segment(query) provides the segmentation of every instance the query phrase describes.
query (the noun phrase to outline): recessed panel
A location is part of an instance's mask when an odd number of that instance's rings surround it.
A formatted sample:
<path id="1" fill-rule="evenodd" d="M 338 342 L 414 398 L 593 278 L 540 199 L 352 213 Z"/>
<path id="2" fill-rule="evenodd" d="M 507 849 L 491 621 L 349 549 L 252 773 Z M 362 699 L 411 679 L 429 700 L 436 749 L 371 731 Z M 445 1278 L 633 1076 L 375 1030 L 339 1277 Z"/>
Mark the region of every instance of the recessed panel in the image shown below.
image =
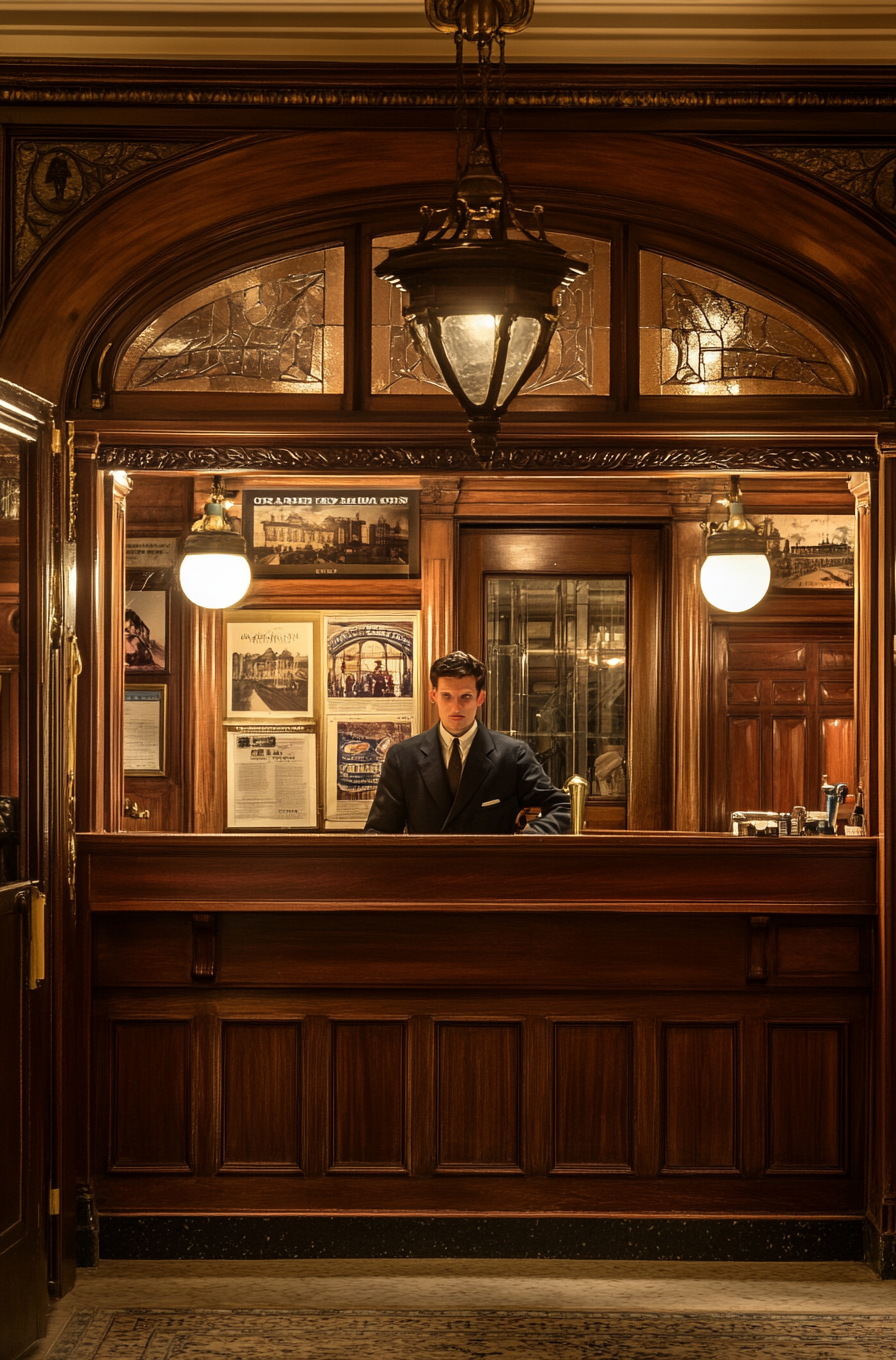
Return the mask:
<path id="1" fill-rule="evenodd" d="M 773 725 L 773 804 L 775 809 L 788 810 L 796 805 L 805 805 L 810 796 L 806 785 L 806 752 L 807 723 L 804 717 L 785 718 L 775 717 Z"/>
<path id="2" fill-rule="evenodd" d="M 806 687 L 804 681 L 775 681 L 772 686 L 772 693 L 773 703 L 778 705 L 797 704 L 806 703 Z"/>
<path id="3" fill-rule="evenodd" d="M 438 1025 L 438 1162 L 440 1170 L 498 1171 L 520 1169 L 520 1028 L 518 1024 L 477 1023 L 445 1023 Z"/>
<path id="4" fill-rule="evenodd" d="M 332 1027 L 332 1169 L 379 1170 L 401 1170 L 405 1168 L 406 1025 L 399 1021 L 335 1022 Z"/>
<path id="5" fill-rule="evenodd" d="M 761 697 L 761 682 L 757 680 L 728 680 L 728 703 L 733 704 L 759 704 Z"/>
<path id="6" fill-rule="evenodd" d="M 631 1168 L 633 1134 L 632 1123 L 632 1025 L 591 1022 L 561 1022 L 554 1026 L 554 1170 L 627 1170 Z"/>
<path id="7" fill-rule="evenodd" d="M 188 1021 L 120 1021 L 113 1026 L 113 1073 L 111 1170 L 187 1171 L 190 1163 L 190 1025 Z"/>
<path id="8" fill-rule="evenodd" d="M 272 1169 L 297 1169 L 299 1165 L 300 1121 L 299 1099 L 300 1067 L 300 1026 L 296 1023 L 274 1023 L 226 1022 L 222 1027 L 222 1084 L 223 1168 L 255 1170 Z"/>
<path id="9" fill-rule="evenodd" d="M 758 717 L 728 717 L 728 795 L 727 806 L 729 810 L 757 810 L 760 805 L 760 725 Z"/>
<path id="10" fill-rule="evenodd" d="M 827 679 L 819 682 L 819 702 L 823 705 L 852 705 L 854 697 L 854 686 L 852 680 L 833 680 Z"/>
<path id="11" fill-rule="evenodd" d="M 728 671 L 749 670 L 805 670 L 807 660 L 805 644 L 793 642 L 774 642 L 756 641 L 744 642 L 730 641 L 728 647 Z"/>
<path id="12" fill-rule="evenodd" d="M 844 1026 L 781 1024 L 769 1027 L 768 1088 L 768 1170 L 776 1172 L 833 1172 L 846 1170 L 844 1122 L 845 1075 Z"/>
<path id="13" fill-rule="evenodd" d="M 835 718 L 825 717 L 820 724 L 821 756 L 821 772 L 831 784 L 846 783 L 851 793 L 855 791 L 856 758 L 855 753 L 855 728 L 853 718 Z"/>
<path id="14" fill-rule="evenodd" d="M 735 1170 L 738 1162 L 737 1028 L 732 1025 L 671 1024 L 664 1026 L 664 1171 L 716 1171 Z"/>

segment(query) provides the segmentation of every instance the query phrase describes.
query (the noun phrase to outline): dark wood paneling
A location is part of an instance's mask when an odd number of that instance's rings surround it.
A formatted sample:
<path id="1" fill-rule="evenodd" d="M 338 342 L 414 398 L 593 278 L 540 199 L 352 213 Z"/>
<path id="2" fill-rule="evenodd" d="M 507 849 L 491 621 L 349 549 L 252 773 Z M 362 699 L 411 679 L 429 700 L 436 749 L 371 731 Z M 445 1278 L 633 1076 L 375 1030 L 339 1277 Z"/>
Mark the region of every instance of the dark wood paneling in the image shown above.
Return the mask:
<path id="1" fill-rule="evenodd" d="M 787 905 L 787 911 L 875 912 L 877 843 L 872 839 L 814 838 L 781 842 L 708 835 L 616 833 L 581 837 L 451 837 L 374 837 L 334 835 L 183 837 L 79 836 L 79 885 L 85 907 L 95 911 L 268 912 L 290 910 L 354 913 L 373 909 L 488 912 L 611 911 L 761 913 Z"/>
<path id="2" fill-rule="evenodd" d="M 190 1110 L 191 1078 L 190 1025 L 188 1021 L 120 1021 L 114 1025 L 111 1116 L 111 1147 L 110 1170 L 144 1170 L 185 1171 L 190 1170 Z"/>
<path id="3" fill-rule="evenodd" d="M 221 1118 L 222 1136 L 221 1169 L 226 1171 L 245 1170 L 297 1170 L 300 1165 L 300 1085 L 301 1033 L 299 1024 L 227 1021 L 221 1028 Z"/>
<path id="4" fill-rule="evenodd" d="M 819 924 L 808 927 L 796 924 L 778 926 L 776 972 L 779 977 L 792 976 L 831 977 L 857 975 L 868 969 L 864 957 L 862 931 L 852 926 L 823 925 Z"/>
<path id="5" fill-rule="evenodd" d="M 332 1027 L 332 1136 L 330 1169 L 336 1171 L 401 1171 L 406 1169 L 406 1023 L 401 1021 L 371 1021 L 336 1021 Z"/>
<path id="6" fill-rule="evenodd" d="M 768 1102 L 769 1118 L 768 1171 L 773 1172 L 846 1172 L 845 1123 L 845 1028 L 840 1024 L 796 1025 L 774 1024 L 769 1027 L 769 1079 Z"/>
<path id="7" fill-rule="evenodd" d="M 728 716 L 728 784 L 727 805 L 733 809 L 758 809 L 761 798 L 760 781 L 760 724 L 758 718 L 752 717 Z"/>
<path id="8" fill-rule="evenodd" d="M 820 723 L 820 743 L 821 747 L 820 760 L 823 775 L 831 784 L 846 783 L 851 793 L 855 791 L 854 783 L 856 763 L 855 740 L 855 726 L 853 718 L 841 717 L 831 718 L 823 717 Z"/>
<path id="9" fill-rule="evenodd" d="M 633 1028 L 631 1024 L 558 1022 L 554 1027 L 554 1172 L 631 1171 L 633 1146 Z"/>
<path id="10" fill-rule="evenodd" d="M 520 1171 L 520 1079 L 521 1037 L 519 1025 L 478 1023 L 441 1023 L 438 1027 L 438 1171 Z"/>
<path id="11" fill-rule="evenodd" d="M 738 1164 L 738 1031 L 735 1025 L 669 1024 L 664 1027 L 664 1148 L 663 1171 L 734 1171 Z"/>
<path id="12" fill-rule="evenodd" d="M 729 671 L 756 670 L 765 673 L 776 670 L 801 670 L 806 668 L 806 647 L 797 642 L 784 641 L 774 642 L 758 638 L 742 642 L 730 641 L 727 648 L 727 663 Z"/>
<path id="13" fill-rule="evenodd" d="M 808 785 L 807 772 L 807 744 L 806 719 L 802 717 L 775 717 L 772 723 L 772 787 L 769 808 L 787 810 L 802 802 Z"/>

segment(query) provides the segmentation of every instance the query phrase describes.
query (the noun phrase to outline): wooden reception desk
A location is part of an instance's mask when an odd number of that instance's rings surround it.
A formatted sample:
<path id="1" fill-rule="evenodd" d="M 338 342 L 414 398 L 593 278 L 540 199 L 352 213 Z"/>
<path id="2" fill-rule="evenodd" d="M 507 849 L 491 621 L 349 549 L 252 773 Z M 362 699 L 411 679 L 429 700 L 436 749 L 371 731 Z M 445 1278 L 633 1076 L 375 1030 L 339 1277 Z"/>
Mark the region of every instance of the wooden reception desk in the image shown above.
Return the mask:
<path id="1" fill-rule="evenodd" d="M 92 912 L 94 1031 L 92 1153 L 98 1205 L 104 1214 L 255 1213 L 861 1215 L 871 968 L 876 913 L 876 840 L 741 840 L 727 836 L 623 833 L 579 838 L 425 838 L 342 836 L 84 835 L 78 838 L 81 904 Z"/>

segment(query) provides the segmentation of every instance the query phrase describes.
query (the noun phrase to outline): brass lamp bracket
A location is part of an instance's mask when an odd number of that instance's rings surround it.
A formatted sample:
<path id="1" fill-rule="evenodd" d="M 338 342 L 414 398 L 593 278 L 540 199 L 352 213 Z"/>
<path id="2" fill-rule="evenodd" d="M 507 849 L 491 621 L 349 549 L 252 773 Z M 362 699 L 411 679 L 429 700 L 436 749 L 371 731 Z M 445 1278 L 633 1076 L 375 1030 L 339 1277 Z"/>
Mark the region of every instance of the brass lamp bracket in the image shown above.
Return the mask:
<path id="1" fill-rule="evenodd" d="M 460 34 L 467 42 L 490 43 L 496 36 L 521 32 L 529 25 L 534 11 L 534 0 L 424 0 L 426 17 L 431 26 L 439 32 Z"/>

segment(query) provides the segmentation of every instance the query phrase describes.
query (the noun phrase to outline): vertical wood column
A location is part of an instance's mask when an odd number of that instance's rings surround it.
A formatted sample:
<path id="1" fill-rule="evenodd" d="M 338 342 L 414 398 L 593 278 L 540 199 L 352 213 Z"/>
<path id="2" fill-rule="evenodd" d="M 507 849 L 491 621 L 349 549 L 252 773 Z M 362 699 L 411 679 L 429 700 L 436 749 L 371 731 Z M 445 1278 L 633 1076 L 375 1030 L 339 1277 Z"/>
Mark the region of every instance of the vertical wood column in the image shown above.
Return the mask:
<path id="1" fill-rule="evenodd" d="M 225 774 L 222 756 L 223 730 L 222 696 L 224 655 L 224 626 L 223 611 L 206 609 L 190 605 L 190 649 L 187 670 L 187 692 L 189 696 L 189 724 L 185 787 L 185 810 L 189 830 L 195 833 L 215 834 L 223 831 L 225 819 Z"/>
<path id="2" fill-rule="evenodd" d="M 872 659 L 874 627 L 874 583 L 877 531 L 873 507 L 877 477 L 869 471 L 852 475 L 848 484 L 855 498 L 856 517 L 854 586 L 854 709 L 857 783 L 864 791 L 869 820 L 866 828 L 871 835 L 878 824 L 872 765 L 872 735 L 874 728 Z"/>
<path id="3" fill-rule="evenodd" d="M 78 508 L 78 530 L 76 548 L 77 589 L 76 594 L 76 628 L 83 668 L 77 695 L 77 730 L 94 735 L 94 740 L 77 742 L 76 799 L 76 826 L 78 831 L 96 831 L 104 828 L 104 754 L 107 723 L 104 676 L 106 628 L 104 478 L 96 463 L 98 435 L 76 431 L 72 437 L 75 460 L 75 490 Z"/>
<path id="4" fill-rule="evenodd" d="M 120 831 L 124 804 L 123 728 L 124 718 L 124 658 L 123 645 L 126 556 L 126 498 L 133 484 L 126 473 L 110 473 L 103 478 L 103 534 L 106 548 L 104 589 L 105 639 L 105 678 L 106 740 L 105 753 L 104 828 L 110 832 Z"/>
<path id="5" fill-rule="evenodd" d="M 876 598 L 865 605 L 863 625 L 871 629 L 872 713 L 876 718 L 875 741 L 871 751 L 873 800 L 871 807 L 871 827 L 880 838 L 878 848 L 878 889 L 879 911 L 875 985 L 875 1067 L 871 1082 L 871 1174 L 869 1178 L 869 1217 L 880 1234 L 880 1267 L 886 1278 L 896 1277 L 896 941 L 894 937 L 894 841 L 896 834 L 896 742 L 893 719 L 896 684 L 896 511 L 896 441 L 882 442 L 877 505 L 872 505 L 873 523 L 871 533 L 877 537 L 874 581 Z"/>
<path id="6" fill-rule="evenodd" d="M 421 598 L 423 650 L 421 680 L 424 691 L 428 693 L 428 675 L 432 661 L 455 648 L 454 513 L 460 487 L 460 478 L 422 478 L 421 483 Z M 424 726 L 429 722 L 425 715 Z"/>
<path id="7" fill-rule="evenodd" d="M 678 502 L 672 505 L 672 546 L 670 644 L 673 796 L 672 829 L 679 831 L 703 831 L 705 824 L 707 765 L 706 754 L 707 697 L 709 690 L 709 610 L 700 588 L 699 577 L 705 550 L 705 536 L 700 524 L 707 518 L 709 499 L 705 483 L 692 478 L 672 485 L 672 494 Z"/>

